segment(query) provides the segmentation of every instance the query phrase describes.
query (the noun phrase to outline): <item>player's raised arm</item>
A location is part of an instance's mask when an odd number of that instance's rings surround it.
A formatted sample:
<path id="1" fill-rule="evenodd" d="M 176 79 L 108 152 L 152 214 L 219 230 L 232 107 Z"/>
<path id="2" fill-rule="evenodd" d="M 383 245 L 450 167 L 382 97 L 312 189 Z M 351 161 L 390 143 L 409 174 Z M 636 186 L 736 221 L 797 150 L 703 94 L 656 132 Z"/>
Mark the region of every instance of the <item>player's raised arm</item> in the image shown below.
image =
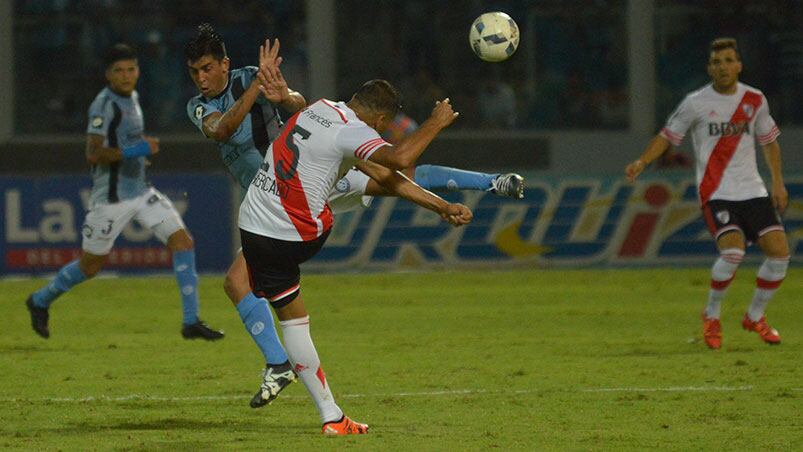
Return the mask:
<path id="1" fill-rule="evenodd" d="M 448 97 L 444 100 L 437 102 L 430 117 L 422 123 L 418 130 L 405 138 L 395 146 L 383 146 L 371 155 L 370 160 L 388 168 L 400 170 L 414 165 L 417 160 L 426 148 L 440 131 L 452 124 L 459 114 L 453 110 Z"/>
<path id="2" fill-rule="evenodd" d="M 418 205 L 439 214 L 445 220 L 455 226 L 460 226 L 469 223 L 473 217 L 471 210 L 459 203 L 450 203 L 433 193 L 422 188 L 400 172 L 391 170 L 383 166 L 367 161 L 361 161 L 355 166 L 361 171 L 377 182 L 386 190 L 388 195 L 401 197 Z"/>
<path id="3" fill-rule="evenodd" d="M 625 171 L 625 175 L 627 180 L 632 183 L 643 171 L 650 163 L 658 158 L 669 148 L 671 143 L 665 138 L 658 133 L 651 141 L 640 157 L 626 166 Z"/>
<path id="4" fill-rule="evenodd" d="M 259 70 L 257 74 L 257 78 L 259 83 L 259 88 L 265 98 L 272 103 L 280 106 L 289 113 L 293 114 L 306 106 L 306 99 L 299 93 L 290 89 L 287 84 L 279 67 L 282 61 L 282 57 L 278 55 L 280 44 L 279 40 L 275 39 L 272 47 L 268 38 L 264 45 L 260 46 L 259 63 Z"/>

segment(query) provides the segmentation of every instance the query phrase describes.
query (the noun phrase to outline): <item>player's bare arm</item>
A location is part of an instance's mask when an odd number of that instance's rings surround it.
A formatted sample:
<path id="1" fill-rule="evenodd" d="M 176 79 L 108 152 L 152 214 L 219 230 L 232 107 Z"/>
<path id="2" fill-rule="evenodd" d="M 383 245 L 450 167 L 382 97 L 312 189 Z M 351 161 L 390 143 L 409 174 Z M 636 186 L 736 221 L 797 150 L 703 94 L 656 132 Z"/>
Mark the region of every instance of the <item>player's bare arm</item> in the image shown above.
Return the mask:
<path id="1" fill-rule="evenodd" d="M 780 147 L 777 141 L 773 142 L 762 146 L 765 159 L 771 174 L 772 183 L 771 186 L 771 195 L 774 206 L 779 213 L 783 213 L 787 207 L 788 201 L 788 194 L 784 184 L 781 167 L 782 168 L 780 152 Z"/>
<path id="2" fill-rule="evenodd" d="M 459 114 L 453 110 L 448 97 L 444 100 L 437 102 L 430 117 L 422 123 L 419 129 L 394 146 L 383 146 L 371 155 L 370 160 L 383 166 L 397 170 L 402 170 L 413 165 L 433 139 L 445 128 L 452 124 Z"/>
<path id="3" fill-rule="evenodd" d="M 103 144 L 105 137 L 101 135 L 93 134 L 87 134 L 85 153 L 88 163 L 92 165 L 103 164 L 108 164 L 122 160 L 122 153 L 120 149 L 114 148 L 104 147 Z"/>
<path id="4" fill-rule="evenodd" d="M 206 136 L 218 142 L 226 142 L 235 132 L 239 127 L 251 109 L 260 94 L 258 83 L 255 79 L 244 92 L 240 98 L 225 113 L 215 112 L 207 116 L 203 122 L 203 131 Z"/>
<path id="5" fill-rule="evenodd" d="M 272 47 L 268 38 L 264 45 L 260 46 L 259 61 L 259 69 L 257 76 L 259 83 L 259 88 L 265 98 L 273 104 L 278 105 L 291 114 L 296 112 L 306 106 L 306 99 L 299 93 L 290 89 L 279 67 L 283 59 L 278 54 L 280 46 L 279 40 L 275 39 Z"/>
<path id="6" fill-rule="evenodd" d="M 462 204 L 452 204 L 435 194 L 422 188 L 399 171 L 393 171 L 383 166 L 367 161 L 361 161 L 356 166 L 358 170 L 362 171 L 381 186 L 384 195 L 398 196 L 439 214 L 445 220 L 455 226 L 459 226 L 469 223 L 473 217 L 472 211 Z"/>
<path id="7" fill-rule="evenodd" d="M 670 148 L 671 143 L 665 138 L 659 134 L 654 137 L 640 157 L 626 166 L 625 171 L 626 178 L 629 182 L 633 183 L 636 179 L 650 163 L 658 158 Z"/>

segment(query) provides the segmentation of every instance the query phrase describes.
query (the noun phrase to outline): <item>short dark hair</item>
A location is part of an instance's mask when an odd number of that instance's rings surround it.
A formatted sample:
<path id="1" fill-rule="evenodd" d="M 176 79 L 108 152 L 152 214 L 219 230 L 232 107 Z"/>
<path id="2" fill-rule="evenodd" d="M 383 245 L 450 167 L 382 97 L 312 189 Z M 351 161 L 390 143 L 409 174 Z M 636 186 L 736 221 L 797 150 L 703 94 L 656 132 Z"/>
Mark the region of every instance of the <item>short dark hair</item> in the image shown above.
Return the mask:
<path id="1" fill-rule="evenodd" d="M 225 45 L 222 36 L 208 23 L 203 23 L 196 28 L 196 34 L 186 45 L 184 51 L 185 58 L 191 62 L 197 61 L 205 55 L 212 55 L 217 61 L 221 60 L 227 56 Z"/>
<path id="2" fill-rule="evenodd" d="M 721 37 L 713 40 L 710 44 L 709 48 L 711 52 L 718 52 L 727 49 L 733 49 L 737 57 L 740 61 L 741 57 L 738 48 L 736 39 L 729 37 Z"/>
<path id="3" fill-rule="evenodd" d="M 365 83 L 358 89 L 353 98 L 366 107 L 377 112 L 388 113 L 391 118 L 395 116 L 400 109 L 400 96 L 398 91 L 392 84 L 385 80 L 379 79 L 374 79 Z"/>
<path id="4" fill-rule="evenodd" d="M 115 63 L 115 62 L 123 60 L 137 60 L 137 51 L 131 46 L 124 43 L 118 43 L 108 49 L 104 57 L 104 67 L 107 69 Z"/>

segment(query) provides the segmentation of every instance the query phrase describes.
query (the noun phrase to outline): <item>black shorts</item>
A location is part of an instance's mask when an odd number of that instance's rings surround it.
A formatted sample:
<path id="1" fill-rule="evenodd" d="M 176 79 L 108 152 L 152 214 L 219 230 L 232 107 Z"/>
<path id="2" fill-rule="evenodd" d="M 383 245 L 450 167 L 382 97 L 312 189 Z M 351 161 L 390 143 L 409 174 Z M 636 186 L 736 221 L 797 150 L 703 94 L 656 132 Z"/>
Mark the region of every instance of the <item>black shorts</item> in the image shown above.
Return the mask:
<path id="1" fill-rule="evenodd" d="M 256 234 L 240 229 L 240 234 L 244 258 L 246 262 L 251 286 L 255 295 L 267 299 L 276 310 L 292 302 L 298 295 L 300 290 L 300 270 L 299 265 L 311 258 L 322 248 L 329 234 L 328 230 L 315 240 L 294 242 L 276 239 Z"/>
<path id="2" fill-rule="evenodd" d="M 758 238 L 771 231 L 777 230 L 784 231 L 780 216 L 774 207 L 769 197 L 763 197 L 740 201 L 710 200 L 703 209 L 703 216 L 707 226 L 715 240 L 725 233 L 731 231 L 741 231 L 747 241 L 756 242 Z"/>

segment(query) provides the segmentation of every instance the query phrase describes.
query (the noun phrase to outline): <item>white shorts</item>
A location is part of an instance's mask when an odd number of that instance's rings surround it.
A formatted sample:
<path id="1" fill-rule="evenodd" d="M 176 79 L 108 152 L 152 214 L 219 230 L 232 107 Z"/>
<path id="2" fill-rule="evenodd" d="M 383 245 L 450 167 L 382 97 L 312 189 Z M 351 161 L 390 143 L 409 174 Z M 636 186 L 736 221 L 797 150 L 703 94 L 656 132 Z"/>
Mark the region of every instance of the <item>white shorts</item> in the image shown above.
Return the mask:
<path id="1" fill-rule="evenodd" d="M 363 173 L 355 169 L 351 169 L 336 183 L 329 195 L 328 203 L 334 214 L 342 213 L 360 208 L 366 208 L 370 206 L 373 200 L 373 196 L 365 196 L 366 187 L 370 177 Z"/>
<path id="2" fill-rule="evenodd" d="M 108 255 L 116 239 L 128 223 L 134 219 L 153 232 L 159 240 L 166 244 L 169 237 L 174 233 L 186 227 L 169 198 L 152 187 L 139 197 L 111 204 L 95 204 L 86 215 L 82 230 L 83 239 L 81 248 L 90 254 L 99 255 Z"/>

